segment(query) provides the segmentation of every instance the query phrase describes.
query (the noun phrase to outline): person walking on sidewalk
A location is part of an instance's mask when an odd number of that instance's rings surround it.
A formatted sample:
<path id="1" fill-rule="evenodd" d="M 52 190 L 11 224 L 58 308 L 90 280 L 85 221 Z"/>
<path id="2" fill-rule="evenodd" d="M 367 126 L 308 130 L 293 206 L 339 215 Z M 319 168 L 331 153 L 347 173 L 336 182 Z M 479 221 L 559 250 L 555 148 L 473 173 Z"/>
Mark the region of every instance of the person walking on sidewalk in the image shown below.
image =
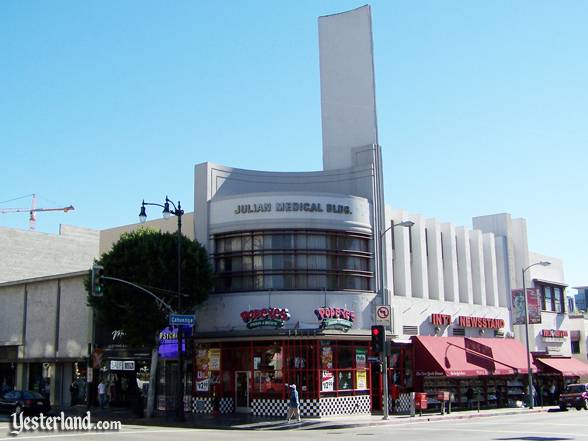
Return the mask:
<path id="1" fill-rule="evenodd" d="M 287 415 L 287 422 L 289 422 L 292 417 L 296 416 L 298 422 L 302 421 L 301 420 L 299 408 L 300 406 L 299 397 L 295 384 L 289 385 L 290 393 L 288 408 Z"/>
<path id="2" fill-rule="evenodd" d="M 98 385 L 99 402 L 101 410 L 102 409 L 104 409 L 106 404 L 106 384 L 104 379 L 101 379 L 100 383 Z"/>
<path id="3" fill-rule="evenodd" d="M 473 405 L 473 401 L 474 391 L 472 387 L 469 387 L 466 391 L 467 408 L 470 409 L 472 409 Z"/>

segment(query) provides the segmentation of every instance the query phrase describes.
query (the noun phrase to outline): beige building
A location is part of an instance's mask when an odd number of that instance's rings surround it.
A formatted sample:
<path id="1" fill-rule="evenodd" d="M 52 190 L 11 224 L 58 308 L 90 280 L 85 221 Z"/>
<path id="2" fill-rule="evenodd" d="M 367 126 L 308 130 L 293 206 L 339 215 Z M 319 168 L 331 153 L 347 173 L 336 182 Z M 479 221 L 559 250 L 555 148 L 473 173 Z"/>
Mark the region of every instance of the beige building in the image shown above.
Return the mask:
<path id="1" fill-rule="evenodd" d="M 140 228 L 145 227 L 150 228 L 164 232 L 177 233 L 177 217 L 172 216 L 168 219 L 156 219 L 147 221 L 143 224 L 139 223 L 125 225 L 99 231 L 99 255 L 109 252 L 115 242 L 117 242 L 122 234 L 134 231 Z M 182 216 L 182 234 L 190 239 L 194 240 L 194 212 L 186 213 Z"/>
<path id="2" fill-rule="evenodd" d="M 66 225 L 61 225 L 58 235 L 11 228 L 0 228 L 0 271 L 0 283 L 55 275 L 85 270 L 89 269 L 98 253 L 99 231 Z"/>
<path id="3" fill-rule="evenodd" d="M 87 276 L 87 270 L 0 283 L 0 365 L 0 383 L 18 389 L 35 390 L 49 396 L 53 405 L 67 405 L 71 404 L 70 387 L 73 381 L 85 378 L 85 358 L 88 353 L 88 345 L 92 337 L 92 322 L 91 311 L 86 302 L 87 293 L 84 286 L 84 280 Z M 81 388 L 86 383 L 79 381 Z"/>

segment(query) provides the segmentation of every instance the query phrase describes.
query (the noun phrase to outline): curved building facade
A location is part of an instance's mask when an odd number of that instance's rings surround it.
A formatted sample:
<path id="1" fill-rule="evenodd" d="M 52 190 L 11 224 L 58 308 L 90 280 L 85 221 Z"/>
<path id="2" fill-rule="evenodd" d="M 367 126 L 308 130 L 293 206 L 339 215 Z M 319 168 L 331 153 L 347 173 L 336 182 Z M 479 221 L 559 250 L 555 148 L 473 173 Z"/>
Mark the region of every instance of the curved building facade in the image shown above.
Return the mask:
<path id="1" fill-rule="evenodd" d="M 410 411 L 412 392 L 427 392 L 431 404 L 438 407 L 437 390 L 453 393 L 455 407 L 468 407 L 467 390 L 479 390 L 482 407 L 515 406 L 525 399 L 527 364 L 520 323 L 515 317 L 511 291 L 523 285 L 521 270 L 539 258 L 528 250 L 525 220 L 502 214 L 473 218 L 473 230 L 384 206 L 381 154 L 377 132 L 370 8 L 366 6 L 349 12 L 319 18 L 319 33 L 324 171 L 291 173 L 244 170 L 206 162 L 195 166 L 195 238 L 208 249 L 216 277 L 214 292 L 196 312 L 192 392 L 195 413 L 244 411 L 256 415 L 285 416 L 289 383 L 298 385 L 302 414 L 315 416 L 378 411 L 384 408 L 382 378 L 371 343 L 370 326 L 384 323 L 387 329 L 389 404 L 394 412 Z M 526 287 L 535 286 L 543 298 L 535 302 L 537 320 L 530 329 L 537 334 L 530 349 L 569 357 L 562 326 L 565 321 L 563 271 L 541 272 L 537 266 L 527 274 Z M 381 307 L 389 307 L 389 316 Z"/>

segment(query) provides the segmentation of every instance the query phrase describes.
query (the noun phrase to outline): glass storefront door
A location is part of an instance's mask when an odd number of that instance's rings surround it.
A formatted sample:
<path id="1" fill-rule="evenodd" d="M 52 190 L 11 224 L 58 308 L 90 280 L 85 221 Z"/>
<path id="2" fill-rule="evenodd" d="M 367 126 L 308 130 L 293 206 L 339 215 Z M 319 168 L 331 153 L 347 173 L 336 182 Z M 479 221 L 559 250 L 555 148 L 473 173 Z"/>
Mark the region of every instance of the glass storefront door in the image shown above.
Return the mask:
<path id="1" fill-rule="evenodd" d="M 235 371 L 235 408 L 236 412 L 249 412 L 249 408 L 250 372 L 248 371 Z"/>

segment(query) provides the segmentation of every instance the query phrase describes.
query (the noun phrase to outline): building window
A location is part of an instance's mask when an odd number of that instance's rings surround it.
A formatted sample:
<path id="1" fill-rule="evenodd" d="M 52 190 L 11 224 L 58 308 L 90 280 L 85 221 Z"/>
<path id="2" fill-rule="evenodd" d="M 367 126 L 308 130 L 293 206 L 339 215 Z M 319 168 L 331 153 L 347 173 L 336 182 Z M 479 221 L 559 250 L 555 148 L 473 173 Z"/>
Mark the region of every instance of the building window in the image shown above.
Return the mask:
<path id="1" fill-rule="evenodd" d="M 554 307 L 555 312 L 560 312 L 560 313 L 564 312 L 563 307 L 564 303 L 563 302 L 562 296 L 562 292 L 561 288 L 557 287 L 554 287 L 554 303 L 555 309 Z"/>
<path id="2" fill-rule="evenodd" d="M 566 311 L 565 294 L 565 289 L 560 285 L 555 285 L 539 284 L 538 287 L 540 289 L 541 297 L 541 305 L 543 311 L 548 311 L 552 312 L 563 313 Z"/>
<path id="3" fill-rule="evenodd" d="M 544 308 L 542 308 L 546 311 L 552 311 L 554 310 L 553 303 L 553 297 L 552 288 L 549 286 L 545 286 L 544 289 L 544 300 L 542 303 L 544 304 Z"/>
<path id="4" fill-rule="evenodd" d="M 571 353 L 574 354 L 580 354 L 580 341 L 571 341 Z"/>
<path id="5" fill-rule="evenodd" d="M 373 290 L 372 285 L 373 274 L 371 270 L 373 254 L 370 250 L 370 235 L 337 231 L 315 230 L 267 230 L 214 235 L 215 251 L 213 255 L 216 277 L 216 292 L 255 291 L 275 289 L 284 290 L 339 290 L 368 291 Z"/>

